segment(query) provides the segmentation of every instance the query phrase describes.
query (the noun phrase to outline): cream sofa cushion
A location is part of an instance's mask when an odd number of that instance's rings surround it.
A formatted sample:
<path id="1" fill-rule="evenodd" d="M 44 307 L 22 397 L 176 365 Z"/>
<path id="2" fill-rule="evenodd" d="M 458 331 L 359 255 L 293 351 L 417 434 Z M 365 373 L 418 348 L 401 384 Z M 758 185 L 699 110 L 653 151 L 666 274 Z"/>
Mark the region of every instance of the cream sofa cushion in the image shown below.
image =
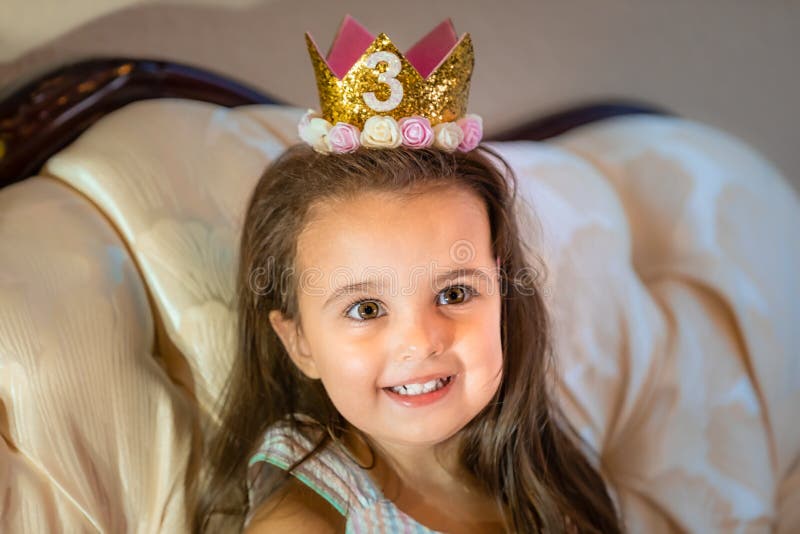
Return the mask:
<path id="1" fill-rule="evenodd" d="M 800 337 L 794 325 L 800 314 L 800 287 L 793 268 L 800 263 L 800 201 L 775 169 L 749 148 L 722 132 L 680 118 L 640 116 L 605 120 L 544 143 L 522 142 L 493 144 L 514 166 L 527 207 L 519 212 L 529 243 L 540 253 L 548 274 L 544 287 L 556 334 L 558 394 L 570 420 L 601 454 L 604 471 L 631 532 L 765 532 L 775 525 L 781 533 L 800 529 L 800 427 L 793 423 L 792 410 L 800 405 Z M 199 102 L 165 99 L 134 103 L 104 118 L 51 160 L 39 176 L 0 191 L 0 395 L 4 446 L 0 451 L 0 531 L 182 531 L 185 527 L 185 479 L 234 354 L 233 297 L 236 243 L 247 198 L 265 166 L 295 139 L 300 109 L 253 105 L 232 110 Z"/>
<path id="2" fill-rule="evenodd" d="M 185 523 L 183 480 L 192 448 L 193 406 L 165 372 L 155 344 L 154 318 L 145 285 L 123 241 L 95 205 L 66 185 L 49 177 L 34 177 L 0 192 L 0 420 L 4 439 L 0 441 L 0 532 L 18 533 L 179 531 Z"/>

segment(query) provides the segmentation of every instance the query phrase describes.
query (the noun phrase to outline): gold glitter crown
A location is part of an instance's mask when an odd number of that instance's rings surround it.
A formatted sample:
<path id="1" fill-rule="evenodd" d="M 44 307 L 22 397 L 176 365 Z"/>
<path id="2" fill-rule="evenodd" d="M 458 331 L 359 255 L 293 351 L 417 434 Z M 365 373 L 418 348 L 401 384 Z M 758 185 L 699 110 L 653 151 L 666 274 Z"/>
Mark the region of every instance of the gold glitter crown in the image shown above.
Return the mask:
<path id="1" fill-rule="evenodd" d="M 402 145 L 413 148 L 420 148 L 433 145 L 444 150 L 473 150 L 482 137 L 482 121 L 478 115 L 466 115 L 470 81 L 474 63 L 474 54 L 469 34 L 457 37 L 450 18 L 440 23 L 403 55 L 384 32 L 374 36 L 353 18 L 346 15 L 325 58 L 309 33 L 304 34 L 316 77 L 322 113 L 309 110 L 298 125 L 300 137 L 320 152 L 350 152 L 361 146 L 373 148 L 391 148 Z"/>
<path id="2" fill-rule="evenodd" d="M 457 119 L 465 115 L 474 60 L 472 44 L 469 34 L 465 34 L 456 42 L 451 20 L 443 22 L 411 48 L 405 57 L 385 34 L 381 33 L 357 56 L 359 46 L 372 36 L 348 14 L 341 25 L 327 58 L 323 58 L 312 37 L 306 32 L 306 41 L 317 80 L 322 116 L 331 123 L 342 122 L 362 128 L 367 119 L 375 114 L 390 115 L 397 120 L 414 115 L 426 117 L 432 125 Z"/>

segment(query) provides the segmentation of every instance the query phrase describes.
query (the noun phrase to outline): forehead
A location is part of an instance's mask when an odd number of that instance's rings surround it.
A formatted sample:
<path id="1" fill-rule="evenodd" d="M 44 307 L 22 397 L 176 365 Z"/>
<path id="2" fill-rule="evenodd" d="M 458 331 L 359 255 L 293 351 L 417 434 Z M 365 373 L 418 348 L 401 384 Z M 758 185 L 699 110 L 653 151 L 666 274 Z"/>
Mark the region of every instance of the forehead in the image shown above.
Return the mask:
<path id="1" fill-rule="evenodd" d="M 448 186 L 409 195 L 386 192 L 366 192 L 345 200 L 339 200 L 316 206 L 298 240 L 298 265 L 302 268 L 312 268 L 327 272 L 334 269 L 350 268 L 356 277 L 360 275 L 359 269 L 389 267 L 404 271 L 418 265 L 427 266 L 433 262 L 444 268 L 468 266 L 467 262 L 481 264 L 492 261 L 491 236 L 487 212 L 483 200 L 475 193 L 463 187 Z"/>

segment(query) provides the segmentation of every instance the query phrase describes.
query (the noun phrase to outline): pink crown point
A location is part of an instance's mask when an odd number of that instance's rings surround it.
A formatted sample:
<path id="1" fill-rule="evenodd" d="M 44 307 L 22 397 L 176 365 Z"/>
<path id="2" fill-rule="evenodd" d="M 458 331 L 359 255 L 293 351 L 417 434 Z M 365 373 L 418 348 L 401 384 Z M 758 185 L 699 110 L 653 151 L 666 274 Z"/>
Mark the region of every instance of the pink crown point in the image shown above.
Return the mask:
<path id="1" fill-rule="evenodd" d="M 333 41 L 327 56 L 326 61 L 333 74 L 341 80 L 372 43 L 377 38 L 355 19 L 348 14 L 344 18 Z"/>
<path id="2" fill-rule="evenodd" d="M 405 57 L 424 79 L 426 78 L 440 66 L 459 42 L 451 19 L 448 18 L 423 37 L 406 52 Z"/>
<path id="3" fill-rule="evenodd" d="M 346 75 L 377 38 L 354 18 L 348 14 L 344 17 L 325 60 L 330 71 L 340 80 Z M 406 59 L 417 71 L 424 80 L 441 65 L 459 42 L 451 19 L 448 18 L 415 43 L 405 55 Z M 307 33 L 308 37 L 319 53 L 319 48 L 311 35 Z"/>

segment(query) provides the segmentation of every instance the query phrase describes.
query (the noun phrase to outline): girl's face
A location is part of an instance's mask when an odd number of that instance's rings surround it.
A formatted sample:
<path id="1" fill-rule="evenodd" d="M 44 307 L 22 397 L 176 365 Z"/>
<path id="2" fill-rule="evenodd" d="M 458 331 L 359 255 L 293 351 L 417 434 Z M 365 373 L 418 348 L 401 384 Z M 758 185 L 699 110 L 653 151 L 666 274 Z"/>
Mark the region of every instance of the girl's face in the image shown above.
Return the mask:
<path id="1" fill-rule="evenodd" d="M 488 217 L 482 199 L 468 190 L 450 187 L 405 198 L 391 193 L 365 193 L 352 200 L 318 206 L 298 241 L 298 294 L 301 322 L 299 331 L 275 310 L 269 316 L 296 364 L 309 377 L 320 378 L 330 398 L 344 418 L 377 441 L 399 445 L 433 445 L 452 437 L 486 406 L 500 385 L 502 367 L 501 310 L 497 260 L 492 251 Z M 438 378 L 438 391 L 420 395 L 402 395 L 387 389 L 392 386 L 427 383 Z M 417 393 L 420 386 L 412 386 L 399 393 Z"/>

